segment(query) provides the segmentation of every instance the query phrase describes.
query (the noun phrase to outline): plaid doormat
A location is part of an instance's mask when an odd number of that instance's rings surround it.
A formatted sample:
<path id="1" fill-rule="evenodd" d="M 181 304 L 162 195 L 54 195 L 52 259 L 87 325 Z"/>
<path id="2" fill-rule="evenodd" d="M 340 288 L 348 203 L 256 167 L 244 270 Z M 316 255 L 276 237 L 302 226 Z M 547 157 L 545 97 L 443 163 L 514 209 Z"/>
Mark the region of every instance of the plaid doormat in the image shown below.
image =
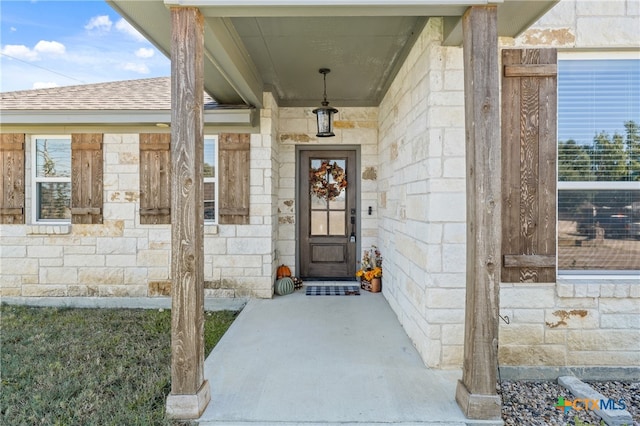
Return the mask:
<path id="1" fill-rule="evenodd" d="M 306 295 L 311 296 L 339 296 L 360 295 L 360 290 L 358 286 L 313 286 L 306 286 Z"/>

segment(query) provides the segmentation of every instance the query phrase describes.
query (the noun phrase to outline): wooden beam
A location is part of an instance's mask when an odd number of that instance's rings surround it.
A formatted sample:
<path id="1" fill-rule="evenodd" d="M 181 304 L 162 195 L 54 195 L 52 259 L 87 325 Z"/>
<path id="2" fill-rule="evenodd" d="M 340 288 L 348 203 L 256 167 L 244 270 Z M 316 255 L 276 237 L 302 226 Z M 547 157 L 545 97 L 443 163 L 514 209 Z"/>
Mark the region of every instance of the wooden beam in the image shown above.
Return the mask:
<path id="1" fill-rule="evenodd" d="M 172 107 L 171 159 L 172 165 L 171 181 L 173 190 L 171 194 L 172 254 L 171 260 L 172 290 L 171 394 L 167 397 L 167 415 L 172 418 L 193 419 L 200 417 L 210 399 L 209 383 L 204 378 L 204 226 L 202 170 L 203 166 L 203 54 L 204 20 L 197 8 L 172 8 L 171 75 Z"/>
<path id="2" fill-rule="evenodd" d="M 465 92 L 467 211 L 467 248 L 465 326 L 463 376 L 457 387 L 456 400 L 466 416 L 472 419 L 501 419 L 501 400 L 496 391 L 497 369 L 499 290 L 501 263 L 501 156 L 498 48 L 497 29 L 497 6 L 470 7 L 463 16 L 463 45 Z"/>
<path id="3" fill-rule="evenodd" d="M 533 267 L 536 268 L 555 268 L 556 264 L 556 255 L 504 255 L 504 267 L 509 268 Z"/>

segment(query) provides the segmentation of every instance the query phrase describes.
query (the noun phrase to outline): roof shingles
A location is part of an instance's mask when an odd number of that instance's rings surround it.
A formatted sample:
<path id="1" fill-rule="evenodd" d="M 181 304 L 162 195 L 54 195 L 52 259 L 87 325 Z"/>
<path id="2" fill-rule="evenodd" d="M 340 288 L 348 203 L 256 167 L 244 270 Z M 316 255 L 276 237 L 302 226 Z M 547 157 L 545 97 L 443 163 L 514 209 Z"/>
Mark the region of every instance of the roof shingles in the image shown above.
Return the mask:
<path id="1" fill-rule="evenodd" d="M 0 110 L 171 110 L 171 82 L 170 77 L 159 77 L 146 79 L 121 81 L 91 84 L 9 92 L 0 93 Z M 215 108 L 217 105 L 213 99 L 205 93 L 204 98 L 205 109 Z"/>

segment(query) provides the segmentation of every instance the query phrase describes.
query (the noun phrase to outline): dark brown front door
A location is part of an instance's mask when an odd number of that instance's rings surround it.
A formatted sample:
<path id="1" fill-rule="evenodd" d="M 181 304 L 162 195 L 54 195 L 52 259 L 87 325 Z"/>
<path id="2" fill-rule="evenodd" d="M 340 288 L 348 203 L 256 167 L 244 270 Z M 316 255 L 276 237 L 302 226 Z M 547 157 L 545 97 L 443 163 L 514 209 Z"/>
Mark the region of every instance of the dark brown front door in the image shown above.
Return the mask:
<path id="1" fill-rule="evenodd" d="M 301 150 L 298 163 L 299 237 L 299 249 L 300 273 L 303 278 L 330 279 L 354 279 L 356 263 L 355 259 L 357 231 L 356 182 L 356 150 Z"/>

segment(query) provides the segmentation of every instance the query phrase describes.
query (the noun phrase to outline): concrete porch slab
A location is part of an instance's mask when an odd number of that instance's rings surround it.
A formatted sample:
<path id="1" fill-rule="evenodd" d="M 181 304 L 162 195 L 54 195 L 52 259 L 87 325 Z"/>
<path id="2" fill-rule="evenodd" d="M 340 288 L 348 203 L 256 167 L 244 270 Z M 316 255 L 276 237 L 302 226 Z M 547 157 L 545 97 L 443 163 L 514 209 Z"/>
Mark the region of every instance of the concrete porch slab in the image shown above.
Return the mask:
<path id="1" fill-rule="evenodd" d="M 305 296 L 303 288 L 293 294 L 268 300 L 251 300 L 205 362 L 205 378 L 211 385 L 211 401 L 199 421 L 199 425 L 249 425 L 294 424 L 314 425 L 338 424 L 469 425 L 502 425 L 501 421 L 471 421 L 465 418 L 455 401 L 456 382 L 462 376 L 459 371 L 433 370 L 426 367 L 381 293 L 373 294 L 363 291 L 360 296 Z"/>

